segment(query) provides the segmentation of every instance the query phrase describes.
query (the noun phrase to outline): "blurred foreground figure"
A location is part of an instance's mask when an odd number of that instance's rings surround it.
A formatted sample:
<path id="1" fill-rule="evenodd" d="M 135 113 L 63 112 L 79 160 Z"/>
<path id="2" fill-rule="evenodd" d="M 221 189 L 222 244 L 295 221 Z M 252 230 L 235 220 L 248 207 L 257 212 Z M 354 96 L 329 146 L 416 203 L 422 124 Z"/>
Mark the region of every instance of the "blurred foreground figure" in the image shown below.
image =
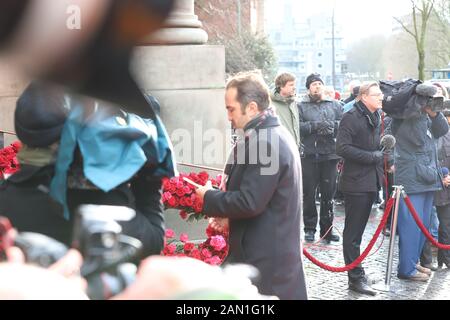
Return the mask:
<path id="1" fill-rule="evenodd" d="M 76 92 L 113 102 L 119 105 L 128 105 L 127 110 L 142 116 L 152 117 L 153 113 L 148 107 L 147 103 L 130 74 L 129 67 L 130 56 L 133 48 L 143 37 L 147 36 L 162 26 L 173 6 L 175 0 L 63 0 L 59 1 L 45 0 L 5 0 L 0 2 L 0 61 L 2 60 L 16 72 L 24 73 L 28 76 L 41 78 L 65 85 Z"/>

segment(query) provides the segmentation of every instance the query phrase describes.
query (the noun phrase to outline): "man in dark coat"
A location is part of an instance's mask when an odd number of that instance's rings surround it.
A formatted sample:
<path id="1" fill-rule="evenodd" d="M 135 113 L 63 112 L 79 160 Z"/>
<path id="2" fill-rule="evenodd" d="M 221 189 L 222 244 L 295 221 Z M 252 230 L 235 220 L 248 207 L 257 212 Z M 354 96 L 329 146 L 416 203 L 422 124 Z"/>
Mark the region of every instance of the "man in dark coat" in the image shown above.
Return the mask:
<path id="1" fill-rule="evenodd" d="M 373 204 L 377 197 L 383 181 L 383 162 L 384 156 L 380 149 L 381 118 L 379 111 L 382 106 L 383 95 L 377 83 L 371 82 L 361 86 L 359 95 L 353 109 L 345 114 L 339 126 L 336 148 L 338 154 L 344 158 L 344 166 L 338 188 L 345 196 L 345 226 L 343 236 L 343 246 L 344 258 L 346 265 L 350 264 L 360 256 L 360 246 L 362 238 Z M 349 289 L 365 294 L 375 295 L 376 293 L 370 286 L 362 266 L 361 265 L 348 272 L 349 282 Z"/>
<path id="2" fill-rule="evenodd" d="M 197 194 L 204 198 L 204 213 L 211 217 L 228 218 L 230 251 L 227 262 L 238 263 L 245 263 L 255 266 L 260 271 L 260 281 L 256 285 L 262 294 L 275 295 L 282 299 L 307 299 L 305 280 L 301 256 L 302 249 L 300 239 L 301 199 L 301 165 L 296 143 L 287 130 L 281 126 L 279 120 L 269 107 L 270 101 L 268 89 L 260 75 L 251 73 L 238 75 L 227 83 L 225 101 L 229 119 L 235 129 L 243 130 L 243 139 L 237 143 L 231 154 L 226 167 L 226 191 L 212 190 L 209 186 L 197 188 Z"/>
<path id="3" fill-rule="evenodd" d="M 305 241 L 314 242 L 318 216 L 315 200 L 318 187 L 320 187 L 320 237 L 325 237 L 324 241 L 339 241 L 339 236 L 333 233 L 331 228 L 333 224 L 334 215 L 333 200 L 336 188 L 337 166 L 339 158 L 336 154 L 335 145 L 335 140 L 339 123 L 342 117 L 342 106 L 336 101 L 323 97 L 323 82 L 319 74 L 311 74 L 306 81 L 306 86 L 308 94 L 299 105 L 300 134 L 302 138 L 303 152 L 302 163 L 304 210 L 303 210 Z"/>

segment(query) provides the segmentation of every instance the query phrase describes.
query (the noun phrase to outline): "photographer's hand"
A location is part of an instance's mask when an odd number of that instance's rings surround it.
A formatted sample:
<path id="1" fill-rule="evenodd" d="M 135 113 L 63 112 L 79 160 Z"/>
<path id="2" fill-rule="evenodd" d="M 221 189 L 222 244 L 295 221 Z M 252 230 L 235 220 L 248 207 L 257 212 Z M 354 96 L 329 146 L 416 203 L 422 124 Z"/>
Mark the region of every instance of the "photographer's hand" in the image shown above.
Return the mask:
<path id="1" fill-rule="evenodd" d="M 17 234 L 17 231 L 14 229 L 12 229 L 7 232 L 6 237 L 8 239 L 7 241 L 11 242 L 11 246 L 6 247 L 5 252 L 7 262 L 14 263 L 18 263 L 22 264 L 25 263 L 25 256 L 21 249 L 17 247 L 12 245 Z"/>
<path id="2" fill-rule="evenodd" d="M 437 116 L 437 112 L 432 111 L 431 107 L 426 106 L 423 110 L 432 118 L 435 118 Z"/>

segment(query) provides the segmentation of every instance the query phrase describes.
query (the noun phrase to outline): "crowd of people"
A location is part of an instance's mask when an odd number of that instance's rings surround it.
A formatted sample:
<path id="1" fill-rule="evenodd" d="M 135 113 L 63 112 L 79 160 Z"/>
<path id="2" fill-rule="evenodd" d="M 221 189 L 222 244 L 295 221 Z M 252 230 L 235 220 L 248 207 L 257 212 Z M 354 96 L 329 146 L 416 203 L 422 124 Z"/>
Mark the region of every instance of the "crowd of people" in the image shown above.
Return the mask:
<path id="1" fill-rule="evenodd" d="M 230 252 L 224 264 L 244 263 L 255 267 L 259 274 L 249 286 L 264 296 L 285 299 L 307 299 L 307 289 L 301 254 L 302 248 L 300 233 L 303 221 L 304 241 L 314 242 L 318 221 L 321 241 L 340 242 L 339 236 L 333 233 L 334 197 L 337 190 L 344 196 L 345 224 L 342 241 L 344 261 L 348 265 L 359 257 L 362 237 L 374 203 L 385 184 L 387 173 L 393 173 L 395 183 L 403 185 L 426 227 L 430 227 L 432 208 L 436 206 L 439 223 L 438 241 L 449 244 L 448 216 L 450 175 L 443 176 L 440 168 L 448 166 L 450 145 L 448 134 L 450 111 L 436 112 L 425 104 L 414 116 L 385 122 L 381 109 L 384 95 L 378 82 L 365 82 L 353 89 L 354 99 L 350 108 L 344 112 L 344 103 L 325 94 L 324 83 L 319 74 L 310 74 L 305 85 L 309 93 L 300 101 L 296 101 L 295 76 L 285 73 L 277 77 L 274 90 L 271 94 L 260 74 L 249 71 L 232 77 L 226 85 L 225 106 L 228 118 L 239 137 L 228 159 L 220 189 L 207 185 L 196 190 L 204 202 L 203 212 L 210 218 L 210 226 L 218 230 L 229 232 Z M 15 115 L 16 133 L 23 145 L 18 156 L 22 169 L 3 182 L 0 188 L 0 209 L 19 232 L 37 232 L 58 240 L 68 246 L 73 245 L 73 230 L 79 206 L 85 204 L 125 206 L 137 212 L 130 221 L 120 221 L 122 233 L 140 240 L 143 250 L 136 264 L 141 262 L 136 285 L 113 298 L 169 298 L 177 295 L 177 289 L 167 288 L 173 295 L 159 295 L 140 287 L 139 278 L 144 276 L 148 257 L 160 253 L 163 245 L 164 229 L 163 209 L 160 202 L 162 177 L 176 174 L 170 145 L 158 117 L 147 119 L 122 111 L 96 99 L 72 95 L 53 85 L 35 81 L 28 86 L 18 100 Z M 398 278 L 416 281 L 427 281 L 434 267 L 425 240 L 402 199 L 398 218 L 399 252 Z M 376 295 L 363 267 L 359 265 L 348 272 L 349 289 L 365 294 Z M 394 150 L 384 150 L 379 143 L 387 131 L 398 139 Z M 437 265 L 450 267 L 449 252 L 439 249 Z M 261 148 L 268 151 L 271 161 L 277 162 L 277 170 L 270 172 L 271 165 L 259 157 Z M 157 265 L 191 263 L 152 259 Z M 5 265 L 5 274 L 18 272 Z M 112 154 L 122 154 L 118 159 L 111 160 Z M 14 250 L 7 255 L 14 262 Z M 342 170 L 337 180 L 338 162 Z M 30 275 L 41 270 L 30 268 Z M 115 172 L 113 180 L 107 178 L 111 172 Z M 319 214 L 315 202 L 319 195 Z M 149 108 L 157 101 L 151 98 Z M 446 95 L 442 89 L 437 95 Z"/>

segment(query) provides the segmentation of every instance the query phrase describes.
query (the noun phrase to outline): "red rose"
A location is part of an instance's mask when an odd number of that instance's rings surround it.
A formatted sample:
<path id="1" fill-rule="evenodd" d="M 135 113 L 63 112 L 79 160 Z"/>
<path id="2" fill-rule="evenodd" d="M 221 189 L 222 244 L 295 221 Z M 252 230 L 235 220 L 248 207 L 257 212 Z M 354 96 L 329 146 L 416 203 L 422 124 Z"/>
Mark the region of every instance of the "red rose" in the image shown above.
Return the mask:
<path id="1" fill-rule="evenodd" d="M 179 212 L 180 217 L 184 220 L 186 220 L 188 217 L 188 215 L 186 211 L 182 210 Z"/>
<path id="2" fill-rule="evenodd" d="M 173 238 L 175 236 L 175 232 L 171 229 L 166 229 L 165 232 L 165 237 L 168 238 Z"/>
<path id="3" fill-rule="evenodd" d="M 205 260 L 205 262 L 211 265 L 217 266 L 215 265 L 220 265 L 222 261 L 218 256 L 214 256 L 210 258 Z"/>
<path id="4" fill-rule="evenodd" d="M 193 201 L 191 198 L 192 197 L 186 197 L 185 199 L 184 197 L 185 203 L 185 205 L 188 207 L 192 207 L 194 202 Z"/>
<path id="5" fill-rule="evenodd" d="M 172 198 L 168 199 L 168 203 L 170 207 L 175 208 L 177 207 L 179 202 L 178 201 L 175 197 L 170 197 Z"/>
<path id="6" fill-rule="evenodd" d="M 195 247 L 196 246 L 192 243 L 185 243 L 184 247 L 184 251 L 187 252 L 188 252 L 192 251 Z"/>
<path id="7" fill-rule="evenodd" d="M 179 187 L 176 191 L 177 196 L 182 197 L 185 195 L 184 187 L 180 188 Z"/>
<path id="8" fill-rule="evenodd" d="M 183 233 L 180 235 L 180 241 L 184 243 L 188 242 L 189 241 L 188 236 L 187 234 Z"/>
<path id="9" fill-rule="evenodd" d="M 201 254 L 199 250 L 194 248 L 190 253 L 190 255 L 189 256 L 195 259 L 201 260 Z"/>
<path id="10" fill-rule="evenodd" d="M 192 193 L 193 189 L 192 190 L 189 186 L 185 186 L 184 188 L 184 192 L 186 195 L 190 195 Z"/>
<path id="11" fill-rule="evenodd" d="M 212 257 L 212 253 L 207 249 L 206 248 L 202 249 L 201 253 L 204 258 L 207 259 Z"/>
<path id="12" fill-rule="evenodd" d="M 222 236 L 218 235 L 219 236 L 215 236 L 211 237 L 210 244 L 214 249 L 214 250 L 219 251 L 226 247 L 226 242 L 224 238 Z"/>
<path id="13" fill-rule="evenodd" d="M 174 244 L 171 244 L 167 245 L 164 249 L 164 253 L 167 254 L 174 254 L 176 250 L 176 245 Z"/>

